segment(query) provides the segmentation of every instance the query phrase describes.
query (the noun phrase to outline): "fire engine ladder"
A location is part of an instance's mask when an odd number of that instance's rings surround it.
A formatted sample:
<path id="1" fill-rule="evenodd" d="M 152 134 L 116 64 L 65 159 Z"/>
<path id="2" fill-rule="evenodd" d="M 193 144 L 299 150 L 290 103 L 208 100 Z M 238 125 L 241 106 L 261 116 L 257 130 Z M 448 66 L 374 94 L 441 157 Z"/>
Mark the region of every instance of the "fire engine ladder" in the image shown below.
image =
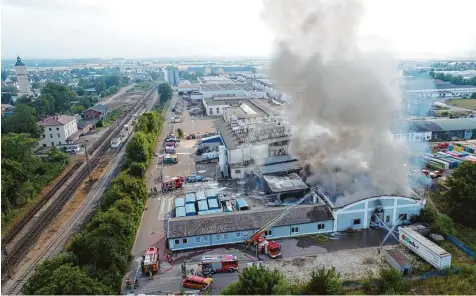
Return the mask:
<path id="1" fill-rule="evenodd" d="M 402 215 L 391 228 L 378 217 L 379 216 L 374 214 L 374 217 L 378 220 L 377 223 L 370 223 L 370 226 L 377 227 L 384 229 L 385 229 L 389 232 L 387 234 L 380 245 L 379 248 L 380 249 L 386 241 L 391 234 L 398 242 L 398 228 L 396 231 L 395 229 L 399 224 L 399 223 L 403 217 Z"/>
<path id="2" fill-rule="evenodd" d="M 250 236 L 250 239 L 245 250 L 252 243 L 258 239 L 261 235 L 264 232 L 268 230 L 278 223 L 280 221 L 288 214 L 297 206 L 301 204 L 305 201 L 310 197 L 312 197 L 315 193 L 311 191 L 310 193 L 306 194 L 306 195 L 291 206 L 286 208 L 281 214 L 277 216 L 266 224 L 261 228 Z"/>

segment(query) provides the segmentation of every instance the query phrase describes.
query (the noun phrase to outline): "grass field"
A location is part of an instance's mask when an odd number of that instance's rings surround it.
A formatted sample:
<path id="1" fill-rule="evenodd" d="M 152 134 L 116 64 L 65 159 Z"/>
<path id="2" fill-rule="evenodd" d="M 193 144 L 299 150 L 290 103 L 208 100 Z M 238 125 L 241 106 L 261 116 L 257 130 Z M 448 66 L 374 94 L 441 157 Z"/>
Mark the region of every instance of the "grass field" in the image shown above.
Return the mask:
<path id="1" fill-rule="evenodd" d="M 476 99 L 452 99 L 445 102 L 449 105 L 450 105 L 462 108 L 473 109 L 471 110 L 476 110 Z"/>

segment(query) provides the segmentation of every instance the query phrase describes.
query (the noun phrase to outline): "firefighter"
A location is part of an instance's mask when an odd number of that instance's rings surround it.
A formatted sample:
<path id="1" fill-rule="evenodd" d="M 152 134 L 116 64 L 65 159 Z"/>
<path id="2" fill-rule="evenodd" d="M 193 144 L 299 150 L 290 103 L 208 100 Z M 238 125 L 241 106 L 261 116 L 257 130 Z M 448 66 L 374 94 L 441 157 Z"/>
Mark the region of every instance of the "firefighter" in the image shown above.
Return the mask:
<path id="1" fill-rule="evenodd" d="M 151 269 L 149 269 L 149 280 L 152 280 L 153 278 L 153 273 Z"/>
<path id="2" fill-rule="evenodd" d="M 127 275 L 126 278 L 126 287 L 127 289 L 131 289 L 131 281 L 129 277 Z"/>
<path id="3" fill-rule="evenodd" d="M 191 271 L 191 275 L 194 275 L 194 269 L 192 267 L 190 273 Z"/>
<path id="4" fill-rule="evenodd" d="M 135 277 L 134 284 L 134 288 L 139 288 L 139 280 L 136 278 Z"/>

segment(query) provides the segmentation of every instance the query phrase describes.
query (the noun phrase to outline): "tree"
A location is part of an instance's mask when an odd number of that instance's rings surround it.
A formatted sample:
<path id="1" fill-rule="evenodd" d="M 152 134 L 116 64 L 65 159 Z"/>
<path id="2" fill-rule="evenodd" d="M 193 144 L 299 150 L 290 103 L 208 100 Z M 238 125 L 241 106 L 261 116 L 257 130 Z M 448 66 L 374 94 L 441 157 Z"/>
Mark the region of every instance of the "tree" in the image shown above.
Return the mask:
<path id="1" fill-rule="evenodd" d="M 473 228 L 476 224 L 476 164 L 469 162 L 463 162 L 453 173 L 448 179 L 446 183 L 450 189 L 445 195 L 450 216 L 456 221 L 460 222 L 460 223 Z"/>
<path id="2" fill-rule="evenodd" d="M 66 264 L 55 269 L 50 276 L 50 280 L 33 294 L 40 295 L 95 295 L 108 293 L 107 288 L 95 280 L 91 278 L 77 266 L 73 266 L 72 264 Z"/>
<path id="3" fill-rule="evenodd" d="M 151 156 L 148 147 L 149 144 L 146 135 L 142 132 L 137 132 L 133 137 L 128 144 L 126 148 L 126 164 L 128 165 L 134 162 L 147 163 Z"/>
<path id="4" fill-rule="evenodd" d="M 49 115 L 53 115 L 55 112 L 55 100 L 51 95 L 47 94 L 42 94 L 35 100 L 29 104 L 32 107 L 36 110 L 37 114 L 37 119 L 43 118 Z"/>
<path id="5" fill-rule="evenodd" d="M 41 89 L 41 83 L 37 82 L 33 82 L 31 86 L 32 89 Z"/>
<path id="6" fill-rule="evenodd" d="M 151 72 L 151 75 L 150 73 L 152 80 L 157 81 L 159 76 L 157 72 Z"/>
<path id="7" fill-rule="evenodd" d="M 104 81 L 102 80 L 98 82 L 95 87 L 96 93 L 100 94 L 104 91 L 106 90 L 106 85 Z"/>
<path id="8" fill-rule="evenodd" d="M 78 96 L 84 96 L 85 94 L 86 93 L 84 88 L 83 87 L 79 87 L 75 90 Z"/>
<path id="9" fill-rule="evenodd" d="M 42 133 L 41 129 L 37 126 L 36 115 L 36 110 L 26 105 L 21 104 L 17 106 L 13 114 L 5 119 L 2 125 L 3 133 L 25 133 L 29 134 L 33 137 L 38 139 Z"/>
<path id="10" fill-rule="evenodd" d="M 14 86 L 12 85 L 8 85 L 6 86 L 2 86 L 1 103 L 4 104 L 11 104 L 13 103 L 12 98 L 12 96 L 17 94 L 18 93 L 18 89 Z M 2 70 L 2 75 L 3 75 L 3 71 Z M 3 76 L 2 77 L 3 80 Z"/>
<path id="11" fill-rule="evenodd" d="M 291 289 L 288 281 L 277 269 L 273 270 L 269 270 L 263 266 L 259 266 L 253 265 L 253 266 L 245 268 L 239 276 L 239 281 L 230 284 L 221 291 L 222 295 L 282 295 L 291 294 Z"/>
<path id="12" fill-rule="evenodd" d="M 165 103 L 171 99 L 173 95 L 173 91 L 169 84 L 167 83 L 161 83 L 158 88 L 158 92 L 160 96 L 160 101 L 161 103 Z"/>
<path id="13" fill-rule="evenodd" d="M 476 92 L 475 92 L 471 94 L 471 99 L 476 99 Z"/>
<path id="14" fill-rule="evenodd" d="M 343 288 L 341 280 L 340 275 L 335 269 L 334 267 L 327 269 L 324 267 L 319 268 L 319 269 L 312 271 L 311 278 L 309 282 L 304 285 L 302 294 L 307 295 L 338 295 L 343 294 Z"/>
<path id="15" fill-rule="evenodd" d="M 184 137 L 184 133 L 182 129 L 180 128 L 177 129 L 177 134 L 179 138 L 179 139 L 183 139 Z"/>
<path id="16" fill-rule="evenodd" d="M 27 134 L 10 133 L 2 135 L 1 142 L 1 146 L 2 158 L 6 158 L 11 159 L 17 161 L 21 163 L 26 161 L 32 154 L 33 149 L 37 144 L 37 140 L 31 137 Z"/>
<path id="17" fill-rule="evenodd" d="M 47 95 L 54 100 L 54 113 L 58 113 L 62 114 L 70 108 L 71 102 L 75 99 L 76 93 L 72 91 L 66 86 L 61 84 L 48 82 L 41 90 L 41 94 L 46 96 Z"/>

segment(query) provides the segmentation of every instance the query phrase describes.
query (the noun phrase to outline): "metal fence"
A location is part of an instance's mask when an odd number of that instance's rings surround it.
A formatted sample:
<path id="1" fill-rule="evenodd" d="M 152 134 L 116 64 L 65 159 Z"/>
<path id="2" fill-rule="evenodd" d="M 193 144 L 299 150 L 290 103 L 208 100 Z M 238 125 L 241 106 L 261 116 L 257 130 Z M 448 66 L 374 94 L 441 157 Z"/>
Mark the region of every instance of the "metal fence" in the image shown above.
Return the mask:
<path id="1" fill-rule="evenodd" d="M 476 260 L 476 253 L 466 246 L 461 242 L 454 237 L 450 235 L 447 235 L 447 239 L 452 243 L 459 249 L 475 260 Z"/>

